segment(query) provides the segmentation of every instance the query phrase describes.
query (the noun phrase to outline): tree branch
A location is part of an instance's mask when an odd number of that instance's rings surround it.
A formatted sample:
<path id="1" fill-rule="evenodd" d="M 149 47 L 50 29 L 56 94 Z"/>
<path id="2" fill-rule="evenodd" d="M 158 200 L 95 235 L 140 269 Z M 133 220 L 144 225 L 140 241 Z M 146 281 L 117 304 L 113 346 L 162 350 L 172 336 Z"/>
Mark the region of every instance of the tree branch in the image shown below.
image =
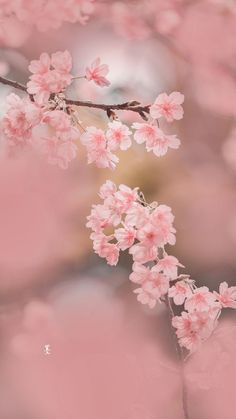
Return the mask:
<path id="1" fill-rule="evenodd" d="M 69 99 L 65 99 L 65 103 L 68 105 L 72 105 L 80 107 L 84 107 L 103 110 L 108 113 L 115 110 L 120 111 L 118 110 L 125 111 L 131 111 L 139 114 L 143 119 L 147 120 L 147 115 L 150 111 L 150 105 L 141 106 L 140 102 L 132 101 L 119 104 L 103 104 L 95 103 L 88 101 L 73 100 Z M 0 83 L 7 85 L 19 90 L 23 91 L 27 93 L 27 88 L 26 86 L 15 81 L 10 80 L 0 76 Z M 31 98 L 32 100 L 32 95 L 29 95 Z"/>
<path id="2" fill-rule="evenodd" d="M 184 353 L 182 348 L 179 344 L 178 340 L 172 325 L 172 320 L 175 315 L 171 302 L 168 296 L 166 296 L 165 301 L 166 306 L 168 310 L 169 317 L 171 329 L 173 333 L 173 337 L 175 344 L 177 354 L 180 362 L 181 370 L 182 393 L 182 403 L 184 415 L 184 419 L 190 419 L 189 413 L 188 410 L 188 394 L 185 373 L 184 368 L 185 370 L 184 361 Z"/>

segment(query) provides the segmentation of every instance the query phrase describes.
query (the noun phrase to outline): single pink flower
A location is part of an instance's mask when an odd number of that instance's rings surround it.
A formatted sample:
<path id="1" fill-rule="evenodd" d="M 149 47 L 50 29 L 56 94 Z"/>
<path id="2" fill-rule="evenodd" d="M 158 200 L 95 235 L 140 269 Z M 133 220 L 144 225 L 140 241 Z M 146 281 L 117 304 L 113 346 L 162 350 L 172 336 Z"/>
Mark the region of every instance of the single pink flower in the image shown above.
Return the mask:
<path id="1" fill-rule="evenodd" d="M 106 146 L 106 139 L 104 131 L 93 126 L 91 126 L 86 129 L 86 132 L 83 133 L 80 138 L 81 143 L 86 146 L 88 150 L 93 150 L 104 149 Z"/>
<path id="2" fill-rule="evenodd" d="M 85 76 L 88 81 L 93 81 L 98 85 L 101 87 L 107 86 L 111 85 L 110 84 L 109 80 L 105 77 L 108 73 L 109 69 L 108 65 L 104 64 L 101 64 L 101 62 L 100 58 L 95 59 L 90 66 L 86 68 L 86 72 Z"/>
<path id="3" fill-rule="evenodd" d="M 182 305 L 187 297 L 190 297 L 192 293 L 189 285 L 185 280 L 176 282 L 176 284 L 170 288 L 168 293 L 169 297 L 173 298 L 174 303 L 177 305 Z"/>
<path id="4" fill-rule="evenodd" d="M 109 223 L 109 219 L 111 214 L 109 208 L 105 207 L 107 206 L 102 205 L 98 204 L 100 205 L 94 205 L 92 209 L 91 214 L 87 217 L 88 223 L 87 221 L 86 227 L 91 228 L 94 232 L 99 233 L 105 228 L 107 227 Z"/>
<path id="5" fill-rule="evenodd" d="M 163 272 L 166 276 L 172 280 L 176 279 L 178 275 L 178 267 L 180 267 L 184 268 L 184 266 L 180 263 L 176 257 L 170 255 L 166 255 L 166 256 L 158 261 L 157 266 L 160 271 L 164 271 Z"/>
<path id="6" fill-rule="evenodd" d="M 109 128 L 107 132 L 106 133 L 106 137 L 108 141 L 108 146 L 110 150 L 118 150 L 119 148 L 122 150 L 126 150 L 131 146 L 132 142 L 130 138 L 131 132 L 127 126 L 123 124 L 119 121 L 113 121 L 108 124 Z"/>
<path id="7" fill-rule="evenodd" d="M 54 69 L 58 71 L 62 74 L 70 74 L 70 73 L 72 69 L 72 58 L 70 53 L 66 50 L 63 52 L 59 51 L 55 53 L 52 54 L 51 59 L 51 64 L 54 68 Z"/>
<path id="8" fill-rule="evenodd" d="M 48 54 L 46 53 L 42 53 L 39 58 L 39 60 L 32 60 L 30 63 L 28 68 L 30 72 L 34 74 L 38 74 L 42 75 L 49 72 L 51 64 L 51 60 Z"/>
<path id="9" fill-rule="evenodd" d="M 145 142 L 151 143 L 154 142 L 157 136 L 158 128 L 157 126 L 149 124 L 150 123 L 133 123 L 132 128 L 136 129 L 135 130 L 134 136 L 134 140 L 139 144 L 141 144 Z"/>
<path id="10" fill-rule="evenodd" d="M 118 189 L 118 190 L 115 195 L 116 197 L 121 203 L 123 207 L 123 212 L 129 211 L 128 210 L 132 207 L 136 200 L 138 196 L 137 191 L 138 188 L 131 189 L 125 185 L 121 184 Z"/>
<path id="11" fill-rule="evenodd" d="M 155 226 L 149 222 L 150 223 L 145 224 L 142 228 L 137 231 L 137 238 L 141 243 L 141 245 L 148 247 L 158 246 L 163 243 L 162 242 L 162 237 L 157 227 L 153 227 Z"/>
<path id="12" fill-rule="evenodd" d="M 122 250 L 125 250 L 131 247 L 133 244 L 135 240 L 136 235 L 136 231 L 134 228 L 130 227 L 125 227 L 127 228 L 120 228 L 115 230 L 114 235 L 118 243 L 118 247 Z"/>
<path id="13" fill-rule="evenodd" d="M 99 196 L 103 199 L 105 199 L 109 197 L 114 195 L 117 190 L 117 188 L 115 184 L 112 181 L 108 180 L 100 187 L 99 194 Z"/>
<path id="14" fill-rule="evenodd" d="M 218 300 L 222 307 L 234 308 L 235 310 L 236 306 L 236 286 L 229 287 L 227 283 L 228 282 L 222 282 L 219 287 L 219 293 L 218 293 L 214 291 L 214 294 L 217 300 Z"/>
<path id="15" fill-rule="evenodd" d="M 117 265 L 119 257 L 119 249 L 116 244 L 109 243 L 110 238 L 106 235 L 102 234 L 97 235 L 93 234 L 92 237 L 93 238 L 94 250 L 99 256 L 106 259 L 108 264 L 112 266 L 113 266 Z"/>
<path id="16" fill-rule="evenodd" d="M 194 290 L 194 292 L 191 296 L 186 299 L 185 304 L 185 309 L 190 312 L 196 311 L 200 312 L 209 311 L 212 306 L 213 308 L 216 304 L 216 299 L 215 295 L 211 292 L 209 290 L 207 287 L 203 286 Z"/>
<path id="17" fill-rule="evenodd" d="M 156 304 L 156 303 L 159 299 L 159 290 L 154 286 L 152 282 L 145 282 L 141 288 L 138 288 L 133 291 L 136 295 L 137 293 L 137 300 L 142 304 L 146 304 L 150 307 L 148 308 L 154 308 Z"/>
<path id="18" fill-rule="evenodd" d="M 139 263 L 135 262 L 132 268 L 133 270 L 129 277 L 130 280 L 135 283 L 142 284 L 147 281 L 150 281 L 151 277 L 151 272 L 149 268 Z"/>
<path id="19" fill-rule="evenodd" d="M 139 244 L 135 244 L 129 249 L 129 253 L 132 255 L 133 259 L 135 262 L 144 263 L 155 260 L 157 257 L 157 248 L 156 246 L 150 247 L 148 247 L 144 245 Z"/>
<path id="20" fill-rule="evenodd" d="M 160 94 L 157 98 L 154 103 L 150 108 L 150 114 L 152 118 L 157 119 L 161 117 L 165 117 L 168 122 L 172 122 L 174 120 L 178 120 L 182 119 L 183 115 L 183 109 L 181 105 L 183 104 L 184 100 L 184 95 L 178 92 L 172 92 L 169 96 L 165 93 Z"/>

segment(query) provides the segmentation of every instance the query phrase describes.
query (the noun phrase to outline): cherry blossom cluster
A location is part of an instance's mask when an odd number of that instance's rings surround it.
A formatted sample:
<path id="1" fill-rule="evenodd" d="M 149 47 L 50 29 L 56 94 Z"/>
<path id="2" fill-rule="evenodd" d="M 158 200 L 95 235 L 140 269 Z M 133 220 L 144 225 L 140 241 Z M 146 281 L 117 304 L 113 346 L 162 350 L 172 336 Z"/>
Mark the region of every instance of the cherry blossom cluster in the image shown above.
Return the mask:
<path id="1" fill-rule="evenodd" d="M 82 124 L 78 115 L 78 106 L 76 110 L 75 105 L 93 107 L 91 102 L 68 101 L 65 94 L 67 89 L 76 78 L 83 79 L 88 82 L 92 81 L 102 88 L 111 84 L 107 78 L 109 70 L 108 64 L 102 64 L 100 58 L 95 59 L 91 64 L 85 68 L 84 76 L 72 76 L 72 57 L 68 51 L 58 51 L 50 56 L 46 53 L 42 53 L 38 60 L 31 61 L 29 66 L 30 76 L 26 87 L 20 88 L 28 93 L 28 97 L 21 98 L 12 92 L 7 98 L 7 110 L 2 119 L 1 126 L 2 133 L 5 139 L 6 149 L 10 149 L 11 153 L 20 148 L 30 147 L 46 155 L 49 162 L 58 165 L 62 168 L 67 168 L 70 162 L 77 157 L 77 146 L 76 141 L 80 139 L 81 143 L 86 147 L 89 163 L 95 162 L 98 167 L 114 169 L 120 159 L 113 153 L 119 149 L 126 150 L 132 145 L 131 135 L 138 144 L 145 143 L 147 151 L 151 151 L 158 156 L 164 155 L 169 148 L 179 148 L 180 142 L 176 135 L 167 135 L 159 128 L 159 119 L 164 118 L 169 122 L 181 119 L 183 115 L 182 104 L 185 96 L 178 92 L 174 92 L 169 95 L 163 93 L 159 95 L 153 105 L 142 108 L 139 103 L 135 101 L 109 107 L 109 105 L 93 105 L 106 111 L 110 119 L 106 132 L 93 126 L 85 129 Z M 134 133 L 124 124 L 119 120 L 113 109 L 130 110 L 138 114 L 145 119 L 145 123 L 134 122 L 132 126 Z"/>
<path id="2" fill-rule="evenodd" d="M 112 115 L 113 121 L 109 123 L 106 131 L 93 127 L 88 127 L 81 137 L 82 144 L 86 146 L 88 155 L 88 163 L 94 162 L 100 168 L 107 168 L 114 169 L 119 161 L 118 157 L 113 152 L 119 150 L 126 150 L 131 147 L 132 143 L 131 138 L 132 134 L 136 143 L 140 144 L 144 143 L 148 152 L 152 151 L 158 157 L 165 155 L 169 148 L 176 149 L 180 146 L 180 141 L 176 135 L 166 135 L 159 126 L 159 118 L 164 118 L 169 122 L 176 120 L 180 120 L 183 116 L 183 109 L 182 105 L 185 97 L 179 92 L 173 92 L 169 95 L 162 93 L 157 97 L 153 105 L 150 106 L 150 113 L 145 122 L 134 122 L 132 126 L 134 133 L 126 125 L 119 121 L 114 112 Z"/>
<path id="3" fill-rule="evenodd" d="M 150 308 L 154 308 L 157 302 L 170 304 L 174 313 L 174 306 L 181 306 L 183 310 L 179 316 L 174 316 L 172 320 L 173 326 L 176 330 L 179 345 L 192 352 L 198 347 L 200 343 L 209 337 L 215 328 L 222 309 L 226 307 L 236 308 L 236 287 L 229 287 L 226 282 L 220 283 L 219 292 L 210 292 L 207 287 L 196 287 L 195 282 L 187 275 L 179 274 L 178 269 L 184 267 L 175 256 L 166 254 L 165 245 L 174 245 L 176 240 L 175 235 L 176 231 L 173 225 L 174 217 L 169 206 L 159 205 L 155 202 L 148 205 L 138 188 L 132 189 L 124 185 L 116 186 L 112 181 L 107 181 L 100 189 L 99 196 L 103 200 L 102 204 L 93 205 L 91 213 L 88 217 L 87 227 L 93 230 L 91 236 L 95 253 L 106 260 L 109 265 L 117 265 L 120 252 L 127 249 L 133 260 L 133 267 L 129 279 L 139 287 L 134 290 L 140 303 L 147 304 Z"/>
<path id="4" fill-rule="evenodd" d="M 66 88 L 72 83 L 73 77 L 71 73 L 72 65 L 72 58 L 68 51 L 61 52 L 59 51 L 50 56 L 46 53 L 41 54 L 39 60 L 32 60 L 28 68 L 32 74 L 26 88 L 28 96 L 22 98 L 12 92 L 6 99 L 6 112 L 1 121 L 1 132 L 4 137 L 6 149 L 13 153 L 18 149 L 32 148 L 46 155 L 49 163 L 56 164 L 62 168 L 67 168 L 70 161 L 71 161 L 77 156 L 77 148 L 76 141 L 80 136 L 80 128 L 79 119 L 77 113 L 71 106 L 67 106 L 64 93 Z M 84 78 L 88 81 L 93 81 L 101 87 L 109 83 L 105 76 L 108 70 L 106 65 L 101 64 L 98 58 L 91 66 L 86 68 Z"/>
<path id="5" fill-rule="evenodd" d="M 187 349 L 191 352 L 195 351 L 203 341 L 207 339 L 212 333 L 216 327 L 223 308 L 231 308 L 236 309 L 236 286 L 229 287 L 226 282 L 222 282 L 219 287 L 219 292 L 214 291 L 212 292 L 205 286 L 197 288 L 192 281 L 188 281 L 184 280 L 179 281 L 169 289 L 169 296 L 173 298 L 174 303 L 177 305 L 184 305 L 184 309 L 180 316 L 173 317 L 172 324 L 176 329 L 176 333 L 179 340 L 179 344 Z"/>

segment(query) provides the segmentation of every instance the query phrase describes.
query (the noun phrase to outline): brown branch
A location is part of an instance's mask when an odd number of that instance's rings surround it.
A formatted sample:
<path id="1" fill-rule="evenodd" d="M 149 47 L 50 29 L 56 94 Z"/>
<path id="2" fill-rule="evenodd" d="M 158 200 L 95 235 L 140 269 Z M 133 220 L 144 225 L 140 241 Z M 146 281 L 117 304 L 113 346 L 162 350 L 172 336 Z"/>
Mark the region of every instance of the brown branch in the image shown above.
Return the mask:
<path id="1" fill-rule="evenodd" d="M 116 110 L 127 111 L 131 111 L 139 114 L 143 119 L 147 120 L 147 115 L 150 111 L 150 105 L 141 106 L 140 102 L 132 101 L 119 104 L 103 104 L 95 103 L 88 101 L 73 100 L 69 99 L 65 99 L 66 105 L 72 105 L 80 107 L 84 107 L 103 110 L 108 114 L 112 111 Z M 23 91 L 27 93 L 27 88 L 26 86 L 15 81 L 9 80 L 3 77 L 0 77 L 0 83 L 7 85 L 19 90 Z M 31 98 L 32 100 L 32 95 L 29 95 Z"/>
<path id="2" fill-rule="evenodd" d="M 184 354 L 182 347 L 180 346 L 175 332 L 172 325 L 172 320 L 175 315 L 171 302 L 168 296 L 166 296 L 164 301 L 166 306 L 168 310 L 169 318 L 170 322 L 171 330 L 173 333 L 173 338 L 175 345 L 176 351 L 180 362 L 181 370 L 182 393 L 182 403 L 184 415 L 184 419 L 190 419 L 189 413 L 188 410 L 188 395 L 186 379 L 185 375 Z"/>
<path id="3" fill-rule="evenodd" d="M 0 77 L 0 83 L 2 83 L 2 84 L 10 86 L 14 88 L 22 91 L 27 92 L 27 90 L 26 86 L 23 85 L 15 81 L 12 81 L 2 77 Z"/>

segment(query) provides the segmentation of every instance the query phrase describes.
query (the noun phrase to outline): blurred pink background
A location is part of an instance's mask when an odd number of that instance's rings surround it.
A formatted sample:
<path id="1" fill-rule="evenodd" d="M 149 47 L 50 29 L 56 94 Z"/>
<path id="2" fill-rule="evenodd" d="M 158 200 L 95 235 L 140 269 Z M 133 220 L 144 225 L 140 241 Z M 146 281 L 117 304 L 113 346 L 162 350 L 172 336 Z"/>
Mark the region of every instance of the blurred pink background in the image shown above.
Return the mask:
<path id="1" fill-rule="evenodd" d="M 183 419 L 179 368 L 165 307 L 161 306 L 152 311 L 137 304 L 129 278 L 131 259 L 125 254 L 117 268 L 110 268 L 94 254 L 85 224 L 91 205 L 97 201 L 98 187 L 107 179 L 141 188 L 149 202 L 154 200 L 171 206 L 176 217 L 177 245 L 170 251 L 186 266 L 186 270 L 196 282 L 215 290 L 222 280 L 236 286 L 236 261 L 235 257 L 236 235 L 236 82 L 236 8 L 234 0 L 146 0 L 133 1 L 95 1 L 95 9 L 87 24 L 65 22 L 57 29 L 50 28 L 44 32 L 11 18 L 0 21 L 0 73 L 9 78 L 26 84 L 29 73 L 27 69 L 29 61 L 38 57 L 40 53 L 68 49 L 74 59 L 74 74 L 81 74 L 85 66 L 99 55 L 110 68 L 111 87 L 102 90 L 78 80 L 75 89 L 70 91 L 71 98 L 115 103 L 134 99 L 150 104 L 160 92 L 182 91 L 185 96 L 184 119 L 167 130 L 179 133 L 181 147 L 160 158 L 147 154 L 142 146 L 134 146 L 125 153 L 120 153 L 120 163 L 114 173 L 87 165 L 85 150 L 80 146 L 78 158 L 66 172 L 47 165 L 32 154 L 0 165 L 1 218 L 0 223 L 0 327 L 1 333 L 0 390 L 0 419 Z M 234 397 L 235 377 L 236 320 L 233 312 L 227 312 L 215 333 L 203 346 L 200 351 L 189 359 L 186 366 L 190 419 L 235 419 Z M 104 127 L 107 122 L 105 114 L 80 109 L 79 114 L 84 123 Z M 13 90 L 0 85 L 1 111 L 4 115 L 5 97 Z M 45 345 L 51 345 L 51 354 L 45 354 Z M 0 7 L 2 13 L 4 4 L 2 0 Z"/>

